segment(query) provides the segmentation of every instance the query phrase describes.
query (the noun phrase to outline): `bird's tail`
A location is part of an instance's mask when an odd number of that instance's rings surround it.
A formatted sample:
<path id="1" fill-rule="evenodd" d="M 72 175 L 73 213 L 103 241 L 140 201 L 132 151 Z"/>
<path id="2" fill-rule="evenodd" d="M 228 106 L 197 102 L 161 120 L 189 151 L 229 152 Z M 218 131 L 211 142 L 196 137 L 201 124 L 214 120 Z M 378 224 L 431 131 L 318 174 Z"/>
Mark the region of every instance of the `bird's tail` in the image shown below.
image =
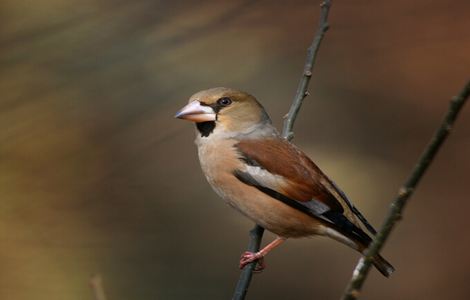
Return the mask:
<path id="1" fill-rule="evenodd" d="M 395 268 L 386 260 L 380 255 L 379 254 L 374 257 L 373 264 L 378 271 L 383 275 L 386 277 L 389 277 L 395 270 Z"/>
<path id="2" fill-rule="evenodd" d="M 348 234 L 345 232 L 343 233 L 333 228 L 326 228 L 323 234 L 333 239 L 345 244 L 354 249 L 358 251 L 364 255 L 368 245 L 372 242 L 371 238 L 359 228 L 354 226 L 354 227 L 359 234 Z M 373 260 L 373 264 L 381 274 L 388 278 L 395 270 L 393 266 L 378 253 Z"/>

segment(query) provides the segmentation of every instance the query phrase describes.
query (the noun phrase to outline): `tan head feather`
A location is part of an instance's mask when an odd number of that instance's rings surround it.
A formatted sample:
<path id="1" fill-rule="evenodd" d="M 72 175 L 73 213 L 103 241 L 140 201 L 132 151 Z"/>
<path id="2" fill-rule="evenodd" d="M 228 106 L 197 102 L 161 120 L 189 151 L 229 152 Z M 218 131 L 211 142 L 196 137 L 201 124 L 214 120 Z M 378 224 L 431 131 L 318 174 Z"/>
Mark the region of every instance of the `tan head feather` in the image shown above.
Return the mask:
<path id="1" fill-rule="evenodd" d="M 254 125 L 261 123 L 271 123 L 270 119 L 261 104 L 257 101 L 255 97 L 247 93 L 233 89 L 221 87 L 200 91 L 192 96 L 188 102 L 199 101 L 203 105 L 211 106 L 217 114 L 216 122 L 222 125 L 226 131 L 241 131 Z"/>

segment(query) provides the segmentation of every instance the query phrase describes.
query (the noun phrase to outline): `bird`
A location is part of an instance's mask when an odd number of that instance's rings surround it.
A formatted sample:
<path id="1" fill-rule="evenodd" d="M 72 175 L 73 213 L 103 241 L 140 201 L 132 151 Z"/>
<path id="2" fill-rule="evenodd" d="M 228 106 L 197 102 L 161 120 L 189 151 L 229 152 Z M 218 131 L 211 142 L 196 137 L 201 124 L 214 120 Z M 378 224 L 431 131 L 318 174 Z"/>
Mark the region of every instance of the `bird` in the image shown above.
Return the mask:
<path id="1" fill-rule="evenodd" d="M 363 254 L 371 243 L 376 231 L 336 184 L 303 152 L 295 145 L 282 137 L 275 127 L 265 109 L 256 98 L 248 93 L 231 88 L 217 87 L 198 92 L 191 96 L 187 105 L 176 113 L 175 118 L 194 122 L 196 126 L 196 143 L 201 168 L 208 182 L 216 193 L 229 205 L 254 222 L 277 236 L 272 242 L 257 252 L 244 252 L 241 257 L 239 266 L 242 270 L 248 264 L 256 262 L 255 271 L 261 271 L 265 268 L 264 257 L 272 250 L 291 238 L 323 236 L 333 239 Z M 393 273 L 394 267 L 378 253 L 373 259 L 373 264 L 380 273 L 387 277 Z"/>

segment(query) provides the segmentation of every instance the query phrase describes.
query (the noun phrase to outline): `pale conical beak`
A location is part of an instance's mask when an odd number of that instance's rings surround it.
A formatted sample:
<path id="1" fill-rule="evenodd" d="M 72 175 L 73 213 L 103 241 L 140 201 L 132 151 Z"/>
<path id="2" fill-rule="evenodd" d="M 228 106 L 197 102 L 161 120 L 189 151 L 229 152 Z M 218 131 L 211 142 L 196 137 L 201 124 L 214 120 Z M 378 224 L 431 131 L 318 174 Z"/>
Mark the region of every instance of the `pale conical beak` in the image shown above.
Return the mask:
<path id="1" fill-rule="evenodd" d="M 196 100 L 191 102 L 176 113 L 175 118 L 177 118 L 192 121 L 198 123 L 198 122 L 215 121 L 216 119 L 216 114 L 213 109 L 209 106 L 202 105 L 199 101 Z"/>

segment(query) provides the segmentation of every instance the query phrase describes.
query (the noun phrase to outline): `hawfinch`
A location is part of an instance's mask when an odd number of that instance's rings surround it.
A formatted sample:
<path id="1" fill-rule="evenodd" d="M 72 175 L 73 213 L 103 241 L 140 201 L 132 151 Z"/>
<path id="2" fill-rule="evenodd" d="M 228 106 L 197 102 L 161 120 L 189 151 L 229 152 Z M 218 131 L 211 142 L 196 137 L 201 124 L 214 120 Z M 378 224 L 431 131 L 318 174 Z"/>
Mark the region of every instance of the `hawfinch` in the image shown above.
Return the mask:
<path id="1" fill-rule="evenodd" d="M 198 92 L 191 97 L 188 104 L 177 113 L 175 117 L 195 122 L 197 131 L 196 143 L 201 166 L 207 180 L 218 195 L 234 208 L 257 224 L 277 235 L 276 239 L 257 253 L 245 252 L 240 259 L 240 269 L 254 261 L 258 261 L 257 270 L 264 268 L 263 257 L 271 250 L 282 243 L 288 238 L 308 237 L 317 235 L 329 237 L 363 253 L 371 242 L 371 238 L 365 230 L 373 235 L 377 233 L 341 190 L 300 149 L 281 137 L 261 104 L 250 94 L 233 89 L 218 87 Z M 378 254 L 374 259 L 374 266 L 387 278 L 394 270 L 393 266 Z"/>

